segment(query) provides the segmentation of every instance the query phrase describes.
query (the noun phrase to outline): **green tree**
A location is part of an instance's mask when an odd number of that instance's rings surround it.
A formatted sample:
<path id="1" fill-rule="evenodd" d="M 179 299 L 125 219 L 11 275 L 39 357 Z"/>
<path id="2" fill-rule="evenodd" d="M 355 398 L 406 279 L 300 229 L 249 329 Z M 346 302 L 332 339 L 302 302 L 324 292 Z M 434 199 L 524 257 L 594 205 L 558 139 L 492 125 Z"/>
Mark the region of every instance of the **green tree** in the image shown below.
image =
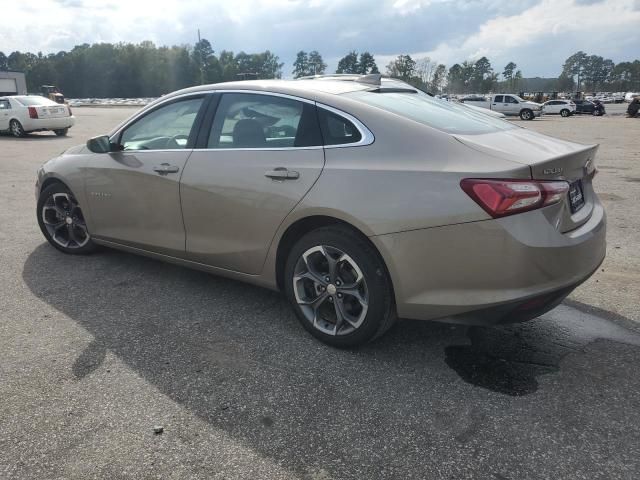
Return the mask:
<path id="1" fill-rule="evenodd" d="M 572 78 L 577 77 L 577 89 L 579 92 L 581 85 L 581 78 L 583 74 L 587 61 L 587 55 L 584 51 L 579 51 L 567 58 L 563 66 L 562 74 Z"/>
<path id="2" fill-rule="evenodd" d="M 429 86 L 429 90 L 433 93 L 439 93 L 442 89 L 446 80 L 447 72 L 446 66 L 443 64 L 439 64 L 436 69 L 432 77 L 431 82 Z"/>
<path id="3" fill-rule="evenodd" d="M 407 81 L 411 80 L 415 73 L 416 63 L 411 57 L 410 55 L 404 55 L 400 54 L 402 55 L 398 55 L 396 59 L 388 64 L 386 68 L 387 70 L 387 74 L 392 77 Z"/>
<path id="4" fill-rule="evenodd" d="M 507 84 L 507 86 L 509 90 L 513 90 L 514 73 L 517 67 L 516 63 L 512 62 L 509 62 L 504 68 L 502 75 Z"/>
<path id="5" fill-rule="evenodd" d="M 360 54 L 357 67 L 357 73 L 364 74 L 375 74 L 380 73 L 377 66 L 373 55 L 367 51 Z"/>
<path id="6" fill-rule="evenodd" d="M 314 51 L 309 52 L 308 59 L 308 69 L 311 75 L 320 75 L 324 74 L 327 64 L 323 60 L 322 55 L 318 51 L 314 50 Z"/>
<path id="7" fill-rule="evenodd" d="M 361 66 L 358 60 L 358 55 L 356 51 L 351 51 L 346 55 L 339 60 L 338 65 L 336 71 L 337 74 L 357 74 L 361 73 Z"/>
<path id="8" fill-rule="evenodd" d="M 294 78 L 298 78 L 310 75 L 309 70 L 309 58 L 307 52 L 300 50 L 296 55 L 296 59 L 293 64 L 294 68 L 292 72 Z"/>

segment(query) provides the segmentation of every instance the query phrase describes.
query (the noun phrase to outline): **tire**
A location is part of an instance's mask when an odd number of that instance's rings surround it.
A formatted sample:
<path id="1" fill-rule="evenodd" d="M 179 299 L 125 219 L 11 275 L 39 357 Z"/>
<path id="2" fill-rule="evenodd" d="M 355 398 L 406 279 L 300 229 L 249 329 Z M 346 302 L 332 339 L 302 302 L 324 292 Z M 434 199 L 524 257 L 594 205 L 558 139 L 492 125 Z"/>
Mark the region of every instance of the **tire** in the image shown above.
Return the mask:
<path id="1" fill-rule="evenodd" d="M 63 128 L 65 129 L 58 129 L 54 130 L 55 135 L 58 136 L 66 136 L 68 132 L 69 129 L 67 128 Z"/>
<path id="2" fill-rule="evenodd" d="M 40 228 L 47 241 L 55 248 L 67 254 L 88 254 L 94 252 L 97 248 L 88 232 L 82 211 L 71 191 L 61 183 L 55 183 L 45 188 L 39 196 L 37 204 L 37 217 Z"/>
<path id="3" fill-rule="evenodd" d="M 19 121 L 14 119 L 10 121 L 10 131 L 13 136 L 17 138 L 18 138 L 26 136 L 26 132 L 25 132 L 23 127 Z"/>
<path id="4" fill-rule="evenodd" d="M 334 347 L 345 348 L 362 345 L 382 335 L 394 324 L 396 317 L 392 284 L 383 261 L 378 253 L 360 234 L 349 228 L 341 226 L 328 226 L 312 231 L 300 238 L 291 250 L 285 266 L 285 293 L 303 327 L 319 340 Z M 330 272 L 329 261 L 334 262 L 333 273 Z"/>
<path id="5" fill-rule="evenodd" d="M 571 113 L 568 109 L 562 109 L 560 113 L 561 116 L 567 118 L 565 117 L 569 117 Z"/>
<path id="6" fill-rule="evenodd" d="M 520 115 L 519 115 L 522 120 L 532 120 L 535 118 L 532 110 L 528 109 L 523 109 L 520 113 Z"/>

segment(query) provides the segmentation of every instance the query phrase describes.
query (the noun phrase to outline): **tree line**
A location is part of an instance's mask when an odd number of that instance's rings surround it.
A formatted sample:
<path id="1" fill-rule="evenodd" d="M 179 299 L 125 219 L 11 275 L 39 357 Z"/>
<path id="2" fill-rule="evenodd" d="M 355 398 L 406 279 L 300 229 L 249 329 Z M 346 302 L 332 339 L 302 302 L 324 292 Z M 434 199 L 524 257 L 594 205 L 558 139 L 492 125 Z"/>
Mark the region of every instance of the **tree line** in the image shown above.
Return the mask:
<path id="1" fill-rule="evenodd" d="M 248 53 L 223 50 L 216 54 L 209 40 L 203 39 L 193 45 L 157 46 L 153 42 L 81 44 L 69 51 L 47 54 L 15 51 L 7 55 L 0 51 L 0 70 L 14 70 L 26 72 L 28 91 L 37 92 L 42 84 L 56 84 L 70 97 L 155 97 L 187 86 L 243 79 L 261 79 L 282 78 L 284 63 L 271 51 Z M 474 61 L 466 60 L 448 67 L 427 57 L 413 59 L 410 55 L 401 54 L 386 65 L 385 73 L 433 93 L 483 93 L 501 91 L 517 92 L 521 90 L 570 91 L 640 91 L 640 60 L 615 63 L 609 59 L 579 51 L 566 59 L 558 78 L 544 79 L 526 79 L 515 62 L 509 62 L 501 69 L 495 69 L 488 58 L 484 56 Z M 347 74 L 363 74 L 380 73 L 374 55 L 367 51 L 359 52 L 353 50 L 338 61 L 336 73 Z M 317 50 L 308 52 L 301 50 L 296 55 L 291 75 L 295 78 L 326 73 L 327 64 Z"/>

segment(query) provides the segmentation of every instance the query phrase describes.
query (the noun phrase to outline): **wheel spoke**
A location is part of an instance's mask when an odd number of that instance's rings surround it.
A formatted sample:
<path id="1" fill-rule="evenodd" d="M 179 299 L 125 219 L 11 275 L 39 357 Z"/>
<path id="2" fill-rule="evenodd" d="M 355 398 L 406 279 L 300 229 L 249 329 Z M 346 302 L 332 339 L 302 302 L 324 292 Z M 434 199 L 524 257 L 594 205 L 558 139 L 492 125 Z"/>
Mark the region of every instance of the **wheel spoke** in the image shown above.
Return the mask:
<path id="1" fill-rule="evenodd" d="M 360 288 L 354 287 L 356 288 L 341 288 L 337 290 L 345 296 L 350 296 L 354 298 L 364 307 L 368 306 L 367 300 L 362 294 L 359 289 Z"/>

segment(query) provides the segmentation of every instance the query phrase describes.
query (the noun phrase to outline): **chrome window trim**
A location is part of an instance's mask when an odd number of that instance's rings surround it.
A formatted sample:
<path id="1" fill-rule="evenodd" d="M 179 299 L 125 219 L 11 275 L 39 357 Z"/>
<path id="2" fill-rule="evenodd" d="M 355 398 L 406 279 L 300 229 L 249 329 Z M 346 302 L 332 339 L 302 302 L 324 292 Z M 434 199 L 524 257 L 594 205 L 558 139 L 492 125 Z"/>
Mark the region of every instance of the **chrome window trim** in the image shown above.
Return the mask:
<path id="1" fill-rule="evenodd" d="M 374 143 L 375 139 L 373 134 L 362 122 L 352 115 L 337 108 L 302 97 L 283 93 L 255 90 L 231 89 L 213 89 L 194 92 L 190 92 L 168 98 L 164 101 L 150 104 L 155 108 L 160 108 L 166 103 L 170 103 L 180 98 L 191 97 L 204 96 L 215 93 L 239 93 L 254 94 L 279 97 L 314 105 L 319 108 L 323 108 L 335 114 L 344 118 L 353 124 L 357 128 L 362 138 L 357 142 L 332 145 L 326 145 L 299 147 L 278 147 L 256 148 L 204 148 L 182 149 L 136 150 L 124 150 L 121 152 L 156 152 L 179 151 L 190 150 L 195 152 L 206 151 L 276 151 L 299 150 L 308 150 L 341 148 L 365 146 Z M 148 113 L 145 107 L 139 112 L 124 125 L 119 128 L 114 134 L 110 135 L 110 139 L 119 136 L 121 132 L 134 123 L 139 118 Z"/>

